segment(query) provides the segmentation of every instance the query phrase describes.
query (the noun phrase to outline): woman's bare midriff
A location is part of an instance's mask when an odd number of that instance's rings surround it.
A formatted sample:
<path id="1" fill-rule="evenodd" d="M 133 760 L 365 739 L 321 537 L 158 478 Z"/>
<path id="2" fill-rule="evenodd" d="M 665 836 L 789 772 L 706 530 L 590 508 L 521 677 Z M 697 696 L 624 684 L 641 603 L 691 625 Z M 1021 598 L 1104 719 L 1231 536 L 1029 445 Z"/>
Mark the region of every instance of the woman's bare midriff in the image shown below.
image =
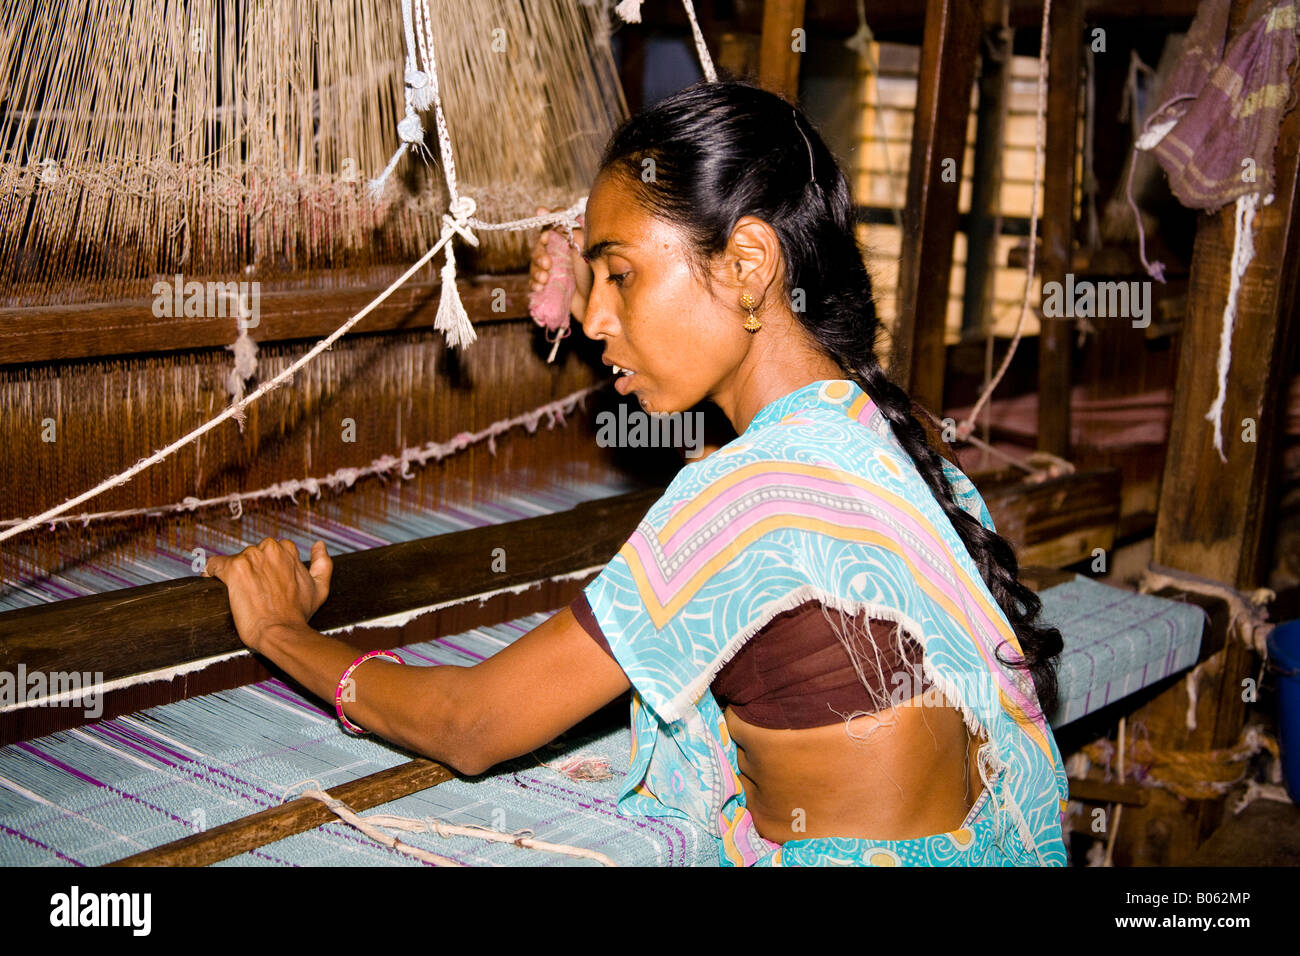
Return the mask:
<path id="1" fill-rule="evenodd" d="M 823 837 L 893 840 L 918 838 L 958 829 L 983 789 L 977 765 L 977 752 L 983 741 L 969 733 L 957 708 L 905 705 L 850 720 L 847 730 L 844 722 L 805 730 L 775 730 L 748 724 L 727 707 L 724 714 L 737 754 L 747 807 L 761 836 L 773 842 Z"/>

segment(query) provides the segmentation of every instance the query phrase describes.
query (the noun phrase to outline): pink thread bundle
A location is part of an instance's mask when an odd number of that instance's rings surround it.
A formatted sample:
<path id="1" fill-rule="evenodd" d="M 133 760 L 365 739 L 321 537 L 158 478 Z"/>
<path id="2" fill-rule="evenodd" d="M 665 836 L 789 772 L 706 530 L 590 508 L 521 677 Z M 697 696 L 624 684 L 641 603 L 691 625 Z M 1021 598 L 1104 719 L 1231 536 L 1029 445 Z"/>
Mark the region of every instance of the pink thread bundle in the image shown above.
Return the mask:
<path id="1" fill-rule="evenodd" d="M 538 325 L 547 330 L 547 339 L 555 344 L 548 361 L 553 361 L 559 341 L 570 333 L 570 307 L 576 288 L 576 280 L 570 255 L 570 241 L 560 231 L 552 229 L 546 235 L 544 245 L 551 262 L 547 281 L 543 288 L 529 295 L 530 315 Z"/>

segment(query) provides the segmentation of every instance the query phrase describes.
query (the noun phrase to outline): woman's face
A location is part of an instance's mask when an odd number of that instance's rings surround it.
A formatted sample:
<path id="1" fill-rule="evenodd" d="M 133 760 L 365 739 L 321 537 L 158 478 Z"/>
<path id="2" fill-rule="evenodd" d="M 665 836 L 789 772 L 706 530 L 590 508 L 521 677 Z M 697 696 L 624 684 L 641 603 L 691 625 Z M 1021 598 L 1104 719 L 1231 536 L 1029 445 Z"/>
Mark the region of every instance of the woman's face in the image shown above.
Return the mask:
<path id="1" fill-rule="evenodd" d="M 647 412 L 685 411 L 729 386 L 750 345 L 738 314 L 739 290 L 727 282 L 724 269 L 714 273 L 714 290 L 720 297 L 734 291 L 735 303 L 720 302 L 690 271 L 681 233 L 642 210 L 621 176 L 604 174 L 597 179 L 586 206 L 586 256 L 593 269 L 593 286 L 582 326 L 588 338 L 603 340 L 605 363 L 633 370 L 631 376 L 620 376 L 615 388 L 622 394 L 635 393 Z"/>

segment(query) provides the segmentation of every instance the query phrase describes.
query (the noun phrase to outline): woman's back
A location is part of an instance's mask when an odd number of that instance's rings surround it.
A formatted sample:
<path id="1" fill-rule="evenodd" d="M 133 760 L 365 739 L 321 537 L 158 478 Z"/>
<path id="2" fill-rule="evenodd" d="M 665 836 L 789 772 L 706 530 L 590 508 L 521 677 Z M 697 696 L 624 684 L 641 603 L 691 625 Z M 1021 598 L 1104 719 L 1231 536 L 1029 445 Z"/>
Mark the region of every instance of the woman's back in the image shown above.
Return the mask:
<path id="1" fill-rule="evenodd" d="M 592 610 L 637 693 L 632 715 L 638 744 L 623 806 L 659 816 L 666 807 L 720 828 L 725 860 L 762 863 L 781 841 L 817 845 L 812 835 L 884 844 L 958 830 L 982 783 L 993 782 L 996 802 L 1019 809 L 1018 847 L 1043 859 L 1063 858 L 1058 801 L 1065 796 L 1063 767 L 1027 676 L 1006 664 L 1018 655 L 1014 632 L 990 595 L 964 545 L 862 389 L 847 379 L 812 383 L 763 408 L 740 437 L 704 461 L 686 467 L 606 570 L 585 589 Z M 893 622 L 925 648 L 924 674 L 936 683 L 917 706 L 887 708 L 880 715 L 808 730 L 769 730 L 722 711 L 708 690 L 721 669 L 774 615 L 814 599 L 843 612 Z M 970 483 L 953 468 L 954 491 L 964 507 L 987 523 L 987 512 Z M 983 774 L 973 760 L 967 725 L 988 736 Z"/>

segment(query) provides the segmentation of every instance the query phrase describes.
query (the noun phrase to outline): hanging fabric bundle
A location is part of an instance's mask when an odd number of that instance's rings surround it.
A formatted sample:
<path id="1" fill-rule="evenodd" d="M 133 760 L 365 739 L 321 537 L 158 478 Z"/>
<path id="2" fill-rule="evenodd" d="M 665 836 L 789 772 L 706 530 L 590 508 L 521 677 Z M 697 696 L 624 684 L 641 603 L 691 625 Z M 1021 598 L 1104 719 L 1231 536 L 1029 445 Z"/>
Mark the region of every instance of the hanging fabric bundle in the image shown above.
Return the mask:
<path id="1" fill-rule="evenodd" d="M 1231 280 L 1224 310 L 1218 362 L 1218 392 L 1206 417 L 1214 426 L 1214 445 L 1224 463 L 1222 423 L 1233 328 L 1242 278 L 1254 254 L 1254 218 L 1261 204 L 1272 203 L 1274 180 L 1273 157 L 1282 117 L 1290 97 L 1289 69 L 1296 56 L 1297 0 L 1279 0 L 1265 5 L 1228 45 L 1227 40 L 1230 0 L 1205 0 L 1189 30 L 1181 61 L 1134 147 L 1152 152 L 1166 171 L 1173 194 L 1187 207 L 1213 212 L 1234 201 L 1236 233 L 1231 263 Z M 1139 217 L 1140 255 L 1152 278 L 1164 282 L 1162 262 L 1147 263 L 1144 237 Z"/>
<path id="2" fill-rule="evenodd" d="M 545 240 L 545 247 L 552 264 L 547 283 L 539 290 L 529 295 L 530 314 L 536 324 L 546 330 L 547 340 L 553 344 L 547 360 L 549 364 L 554 361 L 561 340 L 570 334 L 570 321 L 571 303 L 577 287 L 570 251 L 574 246 L 572 235 L 574 227 L 583 227 L 585 224 L 580 214 L 575 222 L 564 224 L 564 234 L 557 230 L 548 231 Z M 578 208 L 585 211 L 586 196 L 578 201 Z"/>
<path id="3" fill-rule="evenodd" d="M 587 197 L 583 196 L 570 210 L 565 210 L 559 223 L 565 230 L 564 236 L 553 230 L 545 238 L 545 248 L 552 264 L 546 285 L 529 297 L 530 314 L 536 323 L 546 330 L 547 340 L 553 345 L 547 361 L 554 362 L 561 340 L 570 334 L 570 306 L 577 286 L 569 253 L 573 246 L 572 233 L 574 228 L 586 226 L 580 213 L 585 212 Z M 716 71 L 699 26 L 691 0 L 682 0 L 700 59 L 702 72 L 708 82 L 717 82 Z M 614 12 L 626 23 L 641 23 L 641 0 L 621 0 Z"/>

